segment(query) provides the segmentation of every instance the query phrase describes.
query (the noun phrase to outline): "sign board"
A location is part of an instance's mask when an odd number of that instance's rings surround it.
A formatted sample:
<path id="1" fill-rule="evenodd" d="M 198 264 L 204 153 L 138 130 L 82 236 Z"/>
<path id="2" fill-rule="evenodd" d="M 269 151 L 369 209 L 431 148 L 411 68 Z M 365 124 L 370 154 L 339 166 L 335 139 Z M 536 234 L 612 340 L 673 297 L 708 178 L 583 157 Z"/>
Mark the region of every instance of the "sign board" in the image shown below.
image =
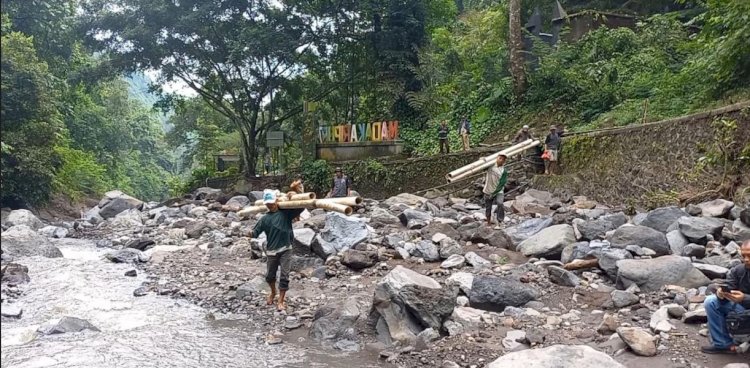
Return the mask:
<path id="1" fill-rule="evenodd" d="M 366 142 L 374 142 L 393 141 L 398 140 L 398 121 L 385 121 L 379 122 L 356 124 L 349 124 L 322 126 L 318 128 L 318 143 L 343 143 Z"/>
<path id="2" fill-rule="evenodd" d="M 284 143 L 284 135 L 283 131 L 269 131 L 266 135 L 266 147 L 282 147 Z"/>

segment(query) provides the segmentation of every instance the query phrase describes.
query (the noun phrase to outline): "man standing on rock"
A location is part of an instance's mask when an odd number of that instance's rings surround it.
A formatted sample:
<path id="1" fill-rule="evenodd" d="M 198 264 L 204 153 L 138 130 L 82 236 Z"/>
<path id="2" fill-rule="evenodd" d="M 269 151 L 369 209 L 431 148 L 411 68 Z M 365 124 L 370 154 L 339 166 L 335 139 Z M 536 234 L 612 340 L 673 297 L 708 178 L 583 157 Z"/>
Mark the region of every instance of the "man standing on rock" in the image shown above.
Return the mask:
<path id="1" fill-rule="evenodd" d="M 464 152 L 470 148 L 470 144 L 469 137 L 471 133 L 471 125 L 469 120 L 467 116 L 464 116 L 461 121 L 459 125 L 459 134 L 462 140 L 463 148 Z"/>
<path id="2" fill-rule="evenodd" d="M 291 264 L 293 235 L 292 221 L 302 213 L 304 209 L 279 209 L 278 202 L 275 191 L 265 190 L 263 196 L 263 202 L 269 210 L 256 224 L 250 238 L 256 238 L 265 232 L 267 239 L 266 251 L 267 255 L 267 271 L 265 279 L 269 284 L 271 291 L 267 301 L 267 305 L 272 305 L 277 292 L 276 284 L 277 272 L 281 267 L 280 278 L 278 287 L 279 295 L 277 306 L 280 311 L 286 309 L 285 296 L 289 286 L 289 277 Z M 287 198 L 291 198 L 291 192 Z"/>
<path id="3" fill-rule="evenodd" d="M 438 129 L 438 135 L 440 150 L 440 154 L 446 153 L 450 153 L 450 149 L 448 139 L 449 130 L 447 124 L 447 123 L 444 119 L 440 125 Z"/>
<path id="4" fill-rule="evenodd" d="M 503 205 L 504 197 L 504 187 L 507 181 L 508 173 L 504 166 L 507 159 L 507 155 L 501 154 L 496 158 L 496 165 L 489 168 L 487 172 L 483 191 L 485 203 L 485 212 L 488 226 L 492 226 L 492 210 L 493 204 L 497 205 L 495 212 L 498 224 L 496 229 L 499 229 L 504 220 L 504 209 Z"/>
<path id="5" fill-rule="evenodd" d="M 550 132 L 547 136 L 545 140 L 545 148 L 549 155 L 549 159 L 546 162 L 545 174 L 547 175 L 556 173 L 558 164 L 558 151 L 560 146 L 561 140 L 559 135 L 558 135 L 556 126 L 550 126 Z"/>
<path id="6" fill-rule="evenodd" d="M 702 347 L 702 352 L 710 354 L 737 354 L 737 347 L 734 340 L 728 330 L 726 321 L 727 315 L 731 312 L 740 313 L 750 308 L 750 240 L 746 240 L 741 247 L 741 254 L 743 263 L 732 268 L 728 274 L 726 285 L 717 290 L 716 294 L 706 298 L 704 304 L 708 320 L 711 345 Z"/>
<path id="7" fill-rule="evenodd" d="M 328 194 L 327 197 L 337 198 L 342 197 L 346 197 L 350 196 L 351 192 L 351 181 L 347 176 L 343 174 L 341 167 L 336 167 L 335 171 L 335 175 L 332 182 L 331 190 Z"/>

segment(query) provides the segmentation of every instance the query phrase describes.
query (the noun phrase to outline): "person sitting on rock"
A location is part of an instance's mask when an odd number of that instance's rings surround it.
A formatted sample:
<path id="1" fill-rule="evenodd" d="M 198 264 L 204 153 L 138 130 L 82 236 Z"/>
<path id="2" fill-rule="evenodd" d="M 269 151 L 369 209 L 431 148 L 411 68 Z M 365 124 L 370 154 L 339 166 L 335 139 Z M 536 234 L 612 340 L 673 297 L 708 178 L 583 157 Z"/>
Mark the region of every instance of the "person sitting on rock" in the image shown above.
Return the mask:
<path id="1" fill-rule="evenodd" d="M 292 256 L 292 243 L 294 238 L 292 226 L 292 221 L 302 213 L 304 209 L 279 209 L 276 192 L 271 190 L 265 190 L 263 196 L 263 202 L 268 209 L 267 213 L 258 221 L 249 237 L 256 238 L 265 232 L 267 239 L 266 253 L 267 257 L 267 271 L 265 279 L 272 291 L 267 300 L 267 305 L 272 305 L 277 292 L 276 284 L 277 270 L 281 267 L 280 278 L 278 288 L 279 292 L 278 309 L 282 310 L 286 309 L 285 296 L 289 286 L 289 278 Z M 286 195 L 291 199 L 292 192 Z"/>
<path id="2" fill-rule="evenodd" d="M 503 205 L 504 195 L 504 187 L 507 181 L 508 173 L 504 166 L 507 159 L 507 155 L 501 154 L 496 158 L 496 165 L 490 167 L 487 172 L 483 191 L 485 203 L 485 213 L 488 226 L 492 226 L 492 210 L 493 204 L 498 204 L 495 212 L 498 224 L 497 230 L 504 220 L 504 209 Z"/>
<path id="3" fill-rule="evenodd" d="M 719 288 L 715 294 L 706 298 L 704 304 L 708 320 L 708 325 L 711 345 L 702 347 L 703 353 L 714 354 L 720 353 L 729 354 L 737 354 L 737 347 L 734 340 L 728 330 L 726 321 L 727 315 L 731 312 L 740 313 L 750 308 L 750 240 L 746 240 L 741 247 L 741 254 L 743 263 L 732 268 L 728 274 L 727 282 L 725 286 Z"/>

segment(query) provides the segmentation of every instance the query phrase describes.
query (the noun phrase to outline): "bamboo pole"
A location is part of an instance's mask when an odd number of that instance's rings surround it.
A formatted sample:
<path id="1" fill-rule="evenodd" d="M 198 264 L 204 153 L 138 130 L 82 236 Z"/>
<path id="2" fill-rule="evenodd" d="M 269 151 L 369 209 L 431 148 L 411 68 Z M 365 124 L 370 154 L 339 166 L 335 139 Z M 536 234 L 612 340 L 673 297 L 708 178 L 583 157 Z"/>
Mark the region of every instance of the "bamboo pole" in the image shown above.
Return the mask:
<path id="1" fill-rule="evenodd" d="M 326 210 L 342 213 L 346 215 L 350 215 L 353 213 L 353 209 L 349 206 L 343 204 L 331 202 L 323 202 L 319 200 L 316 205 L 316 208 L 320 208 Z"/>
<path id="2" fill-rule="evenodd" d="M 529 144 L 534 140 L 530 139 L 519 143 L 498 152 L 488 156 L 480 158 L 480 159 L 467 165 L 453 171 L 452 171 L 446 175 L 446 179 L 450 180 L 453 178 L 471 170 L 488 162 L 492 162 L 501 154 L 506 154 L 510 151 Z"/>
<path id="3" fill-rule="evenodd" d="M 452 182 L 457 181 L 475 174 L 480 172 L 490 167 L 496 163 L 494 161 L 490 161 L 482 164 L 473 168 L 472 169 L 452 178 L 448 178 L 448 182 Z M 538 146 L 541 141 L 535 140 L 521 147 L 515 148 L 513 150 L 505 151 L 500 151 L 504 154 L 509 157 L 523 152 L 528 149 Z M 500 155 L 499 152 L 496 157 Z"/>
<path id="4" fill-rule="evenodd" d="M 343 197 L 339 198 L 313 199 L 285 201 L 279 201 L 278 205 L 280 209 L 301 209 L 299 208 L 310 209 L 319 208 L 342 213 L 349 215 L 353 213 L 351 206 L 360 205 L 364 200 L 360 197 Z M 243 218 L 260 213 L 264 213 L 268 211 L 267 207 L 264 205 L 256 205 L 247 207 L 239 211 L 238 215 Z"/>
<path id="5" fill-rule="evenodd" d="M 333 203 L 340 204 L 348 206 L 360 206 L 363 201 L 362 197 L 340 197 L 336 198 L 330 198 L 318 199 L 317 202 L 318 204 L 323 203 Z"/>
<path id="6" fill-rule="evenodd" d="M 316 199 L 316 194 L 313 192 L 309 192 L 307 193 L 300 193 L 292 195 L 291 201 L 303 200 L 309 200 Z M 289 201 L 289 200 L 285 194 L 281 194 L 278 198 L 279 202 Z M 264 205 L 263 201 L 261 198 L 260 200 L 256 200 L 254 203 L 255 206 L 260 206 Z"/>

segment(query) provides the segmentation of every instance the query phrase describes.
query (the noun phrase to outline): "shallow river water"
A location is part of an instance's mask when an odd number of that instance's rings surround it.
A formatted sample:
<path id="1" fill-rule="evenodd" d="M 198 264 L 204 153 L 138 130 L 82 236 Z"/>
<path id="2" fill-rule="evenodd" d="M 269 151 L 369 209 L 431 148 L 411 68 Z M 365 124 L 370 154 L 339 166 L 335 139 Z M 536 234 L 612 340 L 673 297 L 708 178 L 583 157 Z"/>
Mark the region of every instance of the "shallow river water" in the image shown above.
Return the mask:
<path id="1" fill-rule="evenodd" d="M 65 257 L 53 259 L 35 257 L 18 259 L 17 262 L 28 266 L 31 282 L 23 287 L 25 292 L 16 303 L 24 310 L 20 320 L 4 320 L 2 324 L 1 367 L 27 368 L 36 367 L 109 367 L 117 368 L 144 367 L 371 367 L 378 366 L 372 358 L 361 355 L 347 355 L 319 348 L 313 343 L 286 342 L 280 345 L 269 346 L 264 343 L 260 333 L 251 329 L 249 323 L 242 321 L 211 321 L 206 318 L 206 311 L 187 302 L 153 294 L 136 298 L 132 293 L 147 277 L 141 273 L 136 277 L 125 277 L 124 273 L 134 267 L 124 264 L 114 264 L 102 259 L 106 249 L 98 249 L 90 242 L 71 238 L 55 242 Z M 86 319 L 101 330 L 46 336 L 36 334 L 37 327 L 64 316 L 71 316 Z"/>

